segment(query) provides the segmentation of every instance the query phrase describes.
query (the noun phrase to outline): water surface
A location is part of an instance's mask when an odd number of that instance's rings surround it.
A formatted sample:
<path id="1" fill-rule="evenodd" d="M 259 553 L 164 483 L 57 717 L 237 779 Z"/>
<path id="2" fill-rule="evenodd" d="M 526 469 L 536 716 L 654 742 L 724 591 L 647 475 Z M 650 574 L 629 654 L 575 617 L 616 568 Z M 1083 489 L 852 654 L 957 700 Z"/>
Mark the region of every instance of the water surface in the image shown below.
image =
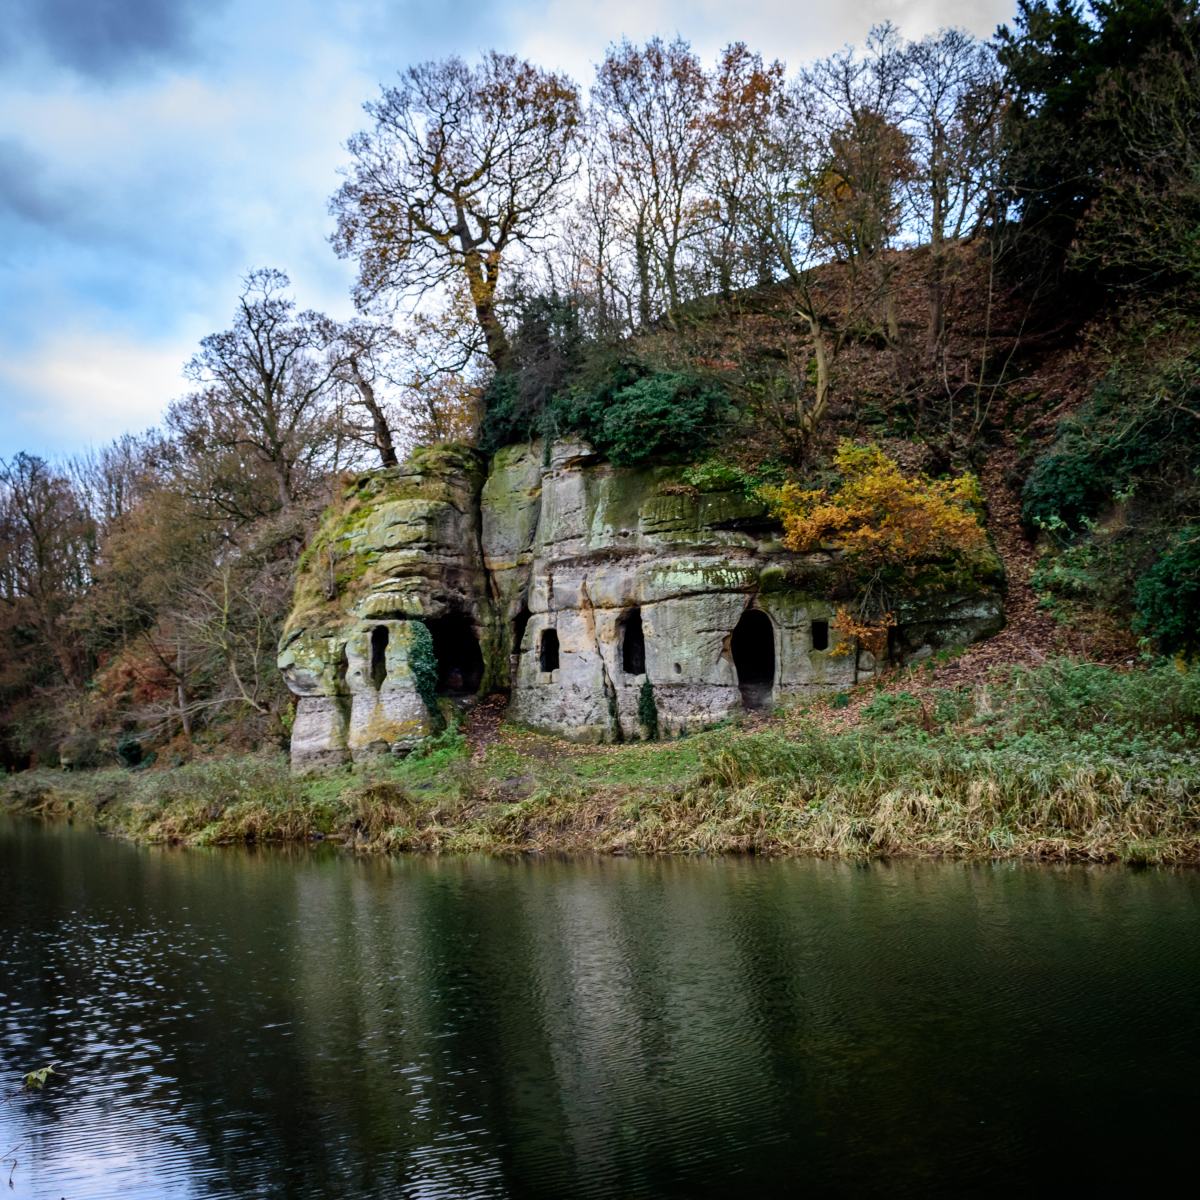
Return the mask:
<path id="1" fill-rule="evenodd" d="M 56 1059 L 64 1076 L 40 1094 L 0 1098 L 0 1154 L 17 1144 L 12 1198 L 197 1197 L 930 1195 L 1073 1188 L 1136 1173 L 1151 1188 L 1192 1163 L 1200 1040 L 1200 874 L 921 863 L 861 866 L 821 862 L 361 860 L 337 851 L 180 851 L 140 848 L 77 829 L 0 822 L 0 1083 L 8 1091 L 25 1071 Z"/>

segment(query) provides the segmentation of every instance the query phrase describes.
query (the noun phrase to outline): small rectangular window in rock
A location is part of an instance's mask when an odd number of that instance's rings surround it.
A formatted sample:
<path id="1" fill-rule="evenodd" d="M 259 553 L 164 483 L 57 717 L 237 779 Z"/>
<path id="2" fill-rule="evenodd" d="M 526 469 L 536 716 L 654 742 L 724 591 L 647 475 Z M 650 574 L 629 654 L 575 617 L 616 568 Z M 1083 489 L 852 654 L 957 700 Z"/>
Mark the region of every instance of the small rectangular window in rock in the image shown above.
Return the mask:
<path id="1" fill-rule="evenodd" d="M 813 651 L 826 651 L 829 647 L 829 624 L 827 620 L 813 620 L 811 626 L 811 642 Z"/>
<path id="2" fill-rule="evenodd" d="M 539 657 L 540 667 L 543 672 L 551 672 L 557 670 L 559 666 L 559 639 L 555 629 L 547 629 L 542 631 L 539 647 Z"/>

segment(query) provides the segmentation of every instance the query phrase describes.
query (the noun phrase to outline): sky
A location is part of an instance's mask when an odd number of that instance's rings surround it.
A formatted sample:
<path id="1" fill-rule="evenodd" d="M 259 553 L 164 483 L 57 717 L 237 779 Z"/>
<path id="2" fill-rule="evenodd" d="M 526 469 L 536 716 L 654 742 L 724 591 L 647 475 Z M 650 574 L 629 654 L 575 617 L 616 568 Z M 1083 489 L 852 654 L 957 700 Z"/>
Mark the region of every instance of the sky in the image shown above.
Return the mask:
<path id="1" fill-rule="evenodd" d="M 518 54 L 588 85 L 609 42 L 681 35 L 710 63 L 723 46 L 739 40 L 794 67 L 863 39 L 872 24 L 889 19 L 912 39 L 952 24 L 986 37 L 1016 8 L 1012 0 L 759 0 L 738 4 L 723 0 L 506 0 L 0 0 L 0 459 L 24 449 L 53 459 L 156 425 L 170 400 L 186 391 L 181 369 L 205 334 L 229 327 L 242 277 L 258 266 L 278 267 L 290 274 L 298 304 L 348 318 L 353 265 L 337 259 L 329 244 L 328 199 L 338 185 L 348 137 L 367 124 L 361 106 L 409 64 L 456 54 L 470 61 L 489 48 Z"/>

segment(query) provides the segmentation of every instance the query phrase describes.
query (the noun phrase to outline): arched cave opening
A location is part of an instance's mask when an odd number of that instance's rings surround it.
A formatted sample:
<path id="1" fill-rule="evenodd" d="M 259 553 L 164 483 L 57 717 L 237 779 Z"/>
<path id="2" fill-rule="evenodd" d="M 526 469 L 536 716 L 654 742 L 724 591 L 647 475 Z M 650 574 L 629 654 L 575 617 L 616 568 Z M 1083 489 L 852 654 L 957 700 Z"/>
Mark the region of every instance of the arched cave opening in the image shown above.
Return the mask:
<path id="1" fill-rule="evenodd" d="M 555 629 L 544 629 L 541 634 L 539 646 L 539 664 L 541 671 L 546 672 L 556 671 L 559 666 L 559 638 Z"/>
<path id="2" fill-rule="evenodd" d="M 370 651 L 370 673 L 372 685 L 376 691 L 380 689 L 387 675 L 386 652 L 389 640 L 389 631 L 387 626 L 380 625 L 372 628 Z"/>
<path id="3" fill-rule="evenodd" d="M 621 618 L 621 627 L 622 665 L 625 674 L 635 676 L 644 674 L 646 670 L 645 641 L 644 631 L 640 608 L 633 608 Z"/>
<path id="4" fill-rule="evenodd" d="M 429 619 L 425 622 L 430 632 L 438 665 L 438 692 L 451 695 L 470 695 L 478 691 L 483 677 L 483 659 L 478 639 L 470 620 L 462 613 L 451 613 L 442 617 Z"/>
<path id="5" fill-rule="evenodd" d="M 811 644 L 814 651 L 827 651 L 830 644 L 830 629 L 828 620 L 821 619 L 811 621 Z"/>
<path id="6" fill-rule="evenodd" d="M 771 699 L 775 675 L 775 643 L 773 626 L 769 617 L 762 610 L 746 609 L 732 634 L 731 650 L 744 705 L 748 710 L 766 707 Z"/>

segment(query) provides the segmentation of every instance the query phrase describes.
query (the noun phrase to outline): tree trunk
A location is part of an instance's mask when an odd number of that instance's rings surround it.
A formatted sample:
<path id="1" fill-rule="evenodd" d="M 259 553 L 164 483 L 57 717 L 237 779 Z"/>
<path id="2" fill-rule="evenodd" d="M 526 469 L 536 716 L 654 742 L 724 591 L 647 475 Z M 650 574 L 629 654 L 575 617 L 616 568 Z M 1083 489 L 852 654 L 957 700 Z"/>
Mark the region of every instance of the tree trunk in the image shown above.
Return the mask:
<path id="1" fill-rule="evenodd" d="M 639 323 L 643 326 L 649 325 L 652 312 L 651 300 L 650 249 L 644 235 L 643 230 L 639 228 L 635 240 L 635 252 L 639 287 L 638 304 Z"/>
<path id="2" fill-rule="evenodd" d="M 806 436 L 811 437 L 829 405 L 829 356 L 820 322 L 810 317 L 809 328 L 812 333 L 812 351 L 817 361 L 817 377 L 816 388 L 812 403 L 803 425 Z"/>
<path id="3" fill-rule="evenodd" d="M 680 306 L 680 300 L 676 264 L 678 247 L 677 243 L 669 246 L 664 258 L 664 271 L 668 294 L 668 318 L 673 328 L 675 325 L 675 318 Z"/>
<path id="4" fill-rule="evenodd" d="M 800 414 L 800 427 L 805 440 L 810 439 L 827 408 L 830 384 L 830 358 L 823 331 L 819 319 L 809 311 L 804 314 L 810 330 L 816 367 L 816 378 L 814 399 L 812 404 Z"/>
<path id="5" fill-rule="evenodd" d="M 929 302 L 929 323 L 927 335 L 927 349 L 930 359 L 936 361 L 943 340 L 945 324 L 944 309 L 944 265 L 939 255 L 935 254 L 932 259 Z"/>
<path id="6" fill-rule="evenodd" d="M 380 456 L 382 466 L 386 468 L 396 466 L 398 461 L 390 428 L 379 405 L 372 385 L 361 373 L 356 356 L 350 355 L 349 362 L 351 373 L 362 403 L 371 418 L 374 444 Z"/>
<path id="7" fill-rule="evenodd" d="M 285 512 L 289 511 L 292 505 L 291 474 L 289 465 L 283 457 L 283 451 L 277 451 L 278 455 L 271 464 L 276 480 L 278 497 L 281 511 Z"/>
<path id="8" fill-rule="evenodd" d="M 469 251 L 465 257 L 464 268 L 477 321 L 484 336 L 488 356 L 498 373 L 508 369 L 511 358 L 511 351 L 506 334 L 496 312 L 495 297 L 498 261 L 492 263 L 490 272 L 478 251 Z"/>
<path id="9" fill-rule="evenodd" d="M 945 133 L 941 122 L 935 120 L 932 145 L 930 196 L 931 204 L 929 322 L 927 332 L 927 350 L 931 360 L 935 362 L 943 342 L 945 321 L 945 303 L 944 290 L 946 270 L 945 248 L 946 216 L 948 205 L 946 174 L 944 159 Z"/>
<path id="10" fill-rule="evenodd" d="M 175 671 L 177 682 L 177 699 L 182 730 L 184 737 L 189 743 L 192 739 L 192 727 L 186 685 L 186 655 L 181 644 L 177 649 Z"/>
<path id="11" fill-rule="evenodd" d="M 936 224 L 932 232 L 930 248 L 929 299 L 929 313 L 926 343 L 927 352 L 931 361 L 936 362 L 943 343 L 945 332 L 945 280 L 947 269 L 944 241 Z"/>
<path id="12" fill-rule="evenodd" d="M 889 347 L 894 350 L 900 347 L 901 335 L 895 296 L 888 283 L 885 301 L 885 315 L 886 331 Z"/>

